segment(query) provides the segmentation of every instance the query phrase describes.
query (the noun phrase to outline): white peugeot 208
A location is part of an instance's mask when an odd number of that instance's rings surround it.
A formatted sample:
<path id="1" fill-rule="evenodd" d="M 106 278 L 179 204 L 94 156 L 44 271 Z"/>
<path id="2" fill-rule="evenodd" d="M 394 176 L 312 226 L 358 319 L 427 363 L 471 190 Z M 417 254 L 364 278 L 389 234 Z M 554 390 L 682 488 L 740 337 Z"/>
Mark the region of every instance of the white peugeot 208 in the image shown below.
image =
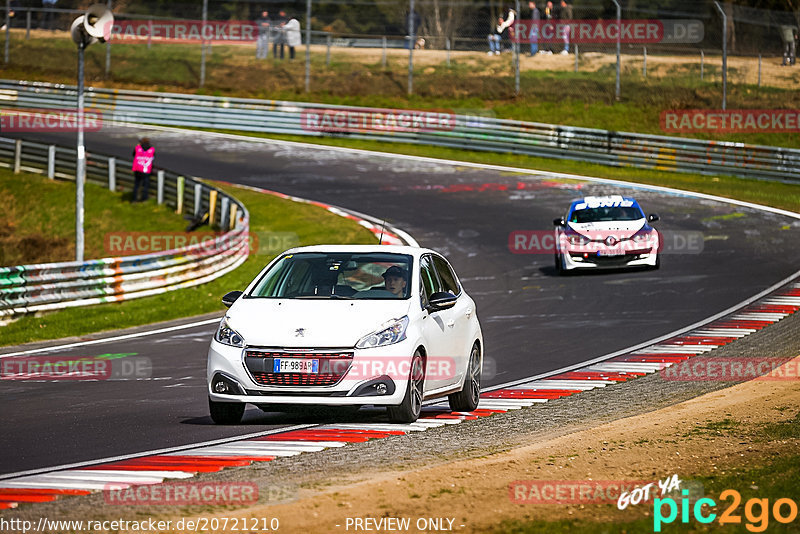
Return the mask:
<path id="1" fill-rule="evenodd" d="M 478 406 L 484 343 L 474 301 L 466 294 L 448 260 L 434 251 L 418 247 L 374 245 L 329 245 L 297 248 L 286 251 L 266 266 L 244 291 L 229 292 L 222 300 L 230 308 L 221 322 L 209 348 L 207 372 L 210 414 L 217 424 L 233 424 L 240 421 L 247 402 L 267 411 L 279 410 L 281 405 L 330 406 L 386 406 L 392 422 L 413 422 L 418 418 L 423 400 L 446 395 L 454 411 L 472 411 Z"/>

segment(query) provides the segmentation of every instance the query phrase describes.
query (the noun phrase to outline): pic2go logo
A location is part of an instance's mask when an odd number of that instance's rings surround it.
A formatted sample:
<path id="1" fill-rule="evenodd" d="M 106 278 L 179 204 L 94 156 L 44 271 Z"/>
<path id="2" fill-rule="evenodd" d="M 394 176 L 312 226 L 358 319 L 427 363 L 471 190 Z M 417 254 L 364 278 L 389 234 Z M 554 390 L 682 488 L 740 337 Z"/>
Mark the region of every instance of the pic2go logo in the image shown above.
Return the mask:
<path id="1" fill-rule="evenodd" d="M 744 504 L 744 514 L 747 521 L 745 528 L 751 532 L 762 532 L 766 530 L 769 524 L 770 512 L 776 521 L 783 524 L 792 523 L 798 516 L 798 507 L 796 502 L 788 498 L 782 498 L 775 500 L 770 510 L 769 499 L 763 498 L 751 498 Z M 715 507 L 717 503 L 712 498 L 702 498 L 697 500 L 693 506 L 689 503 L 688 491 L 683 489 L 680 507 L 681 523 L 685 524 L 689 523 L 690 509 L 695 520 L 704 524 L 712 523 L 717 518 L 717 514 L 709 511 L 706 515 L 702 506 Z M 672 524 L 677 518 L 679 511 L 678 503 L 673 498 L 655 498 L 654 503 L 654 509 L 653 520 L 654 532 L 661 532 L 663 524 Z M 719 517 L 718 521 L 719 525 L 730 524 L 742 524 L 742 517 L 736 512 L 742 501 L 741 494 L 737 490 L 727 489 L 720 494 L 720 501 L 731 499 L 731 503 Z M 665 516 L 665 506 L 669 510 Z"/>

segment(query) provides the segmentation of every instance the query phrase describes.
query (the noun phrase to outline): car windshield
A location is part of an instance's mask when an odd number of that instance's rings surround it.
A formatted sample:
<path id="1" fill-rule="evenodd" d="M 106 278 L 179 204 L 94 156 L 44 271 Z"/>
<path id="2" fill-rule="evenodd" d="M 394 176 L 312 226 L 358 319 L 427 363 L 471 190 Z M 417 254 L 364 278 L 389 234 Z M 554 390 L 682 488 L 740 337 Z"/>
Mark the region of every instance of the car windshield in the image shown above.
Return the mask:
<path id="1" fill-rule="evenodd" d="M 304 252 L 282 256 L 263 276 L 246 298 L 323 299 L 367 299 L 372 300 L 408 298 L 410 293 L 412 257 L 408 255 L 388 253 Z"/>
<path id="2" fill-rule="evenodd" d="M 573 210 L 569 222 L 580 223 L 604 222 L 613 221 L 634 221 L 644 218 L 644 214 L 638 206 L 623 207 L 621 206 L 613 206 L 611 207 L 605 207 L 587 208 L 579 210 Z"/>

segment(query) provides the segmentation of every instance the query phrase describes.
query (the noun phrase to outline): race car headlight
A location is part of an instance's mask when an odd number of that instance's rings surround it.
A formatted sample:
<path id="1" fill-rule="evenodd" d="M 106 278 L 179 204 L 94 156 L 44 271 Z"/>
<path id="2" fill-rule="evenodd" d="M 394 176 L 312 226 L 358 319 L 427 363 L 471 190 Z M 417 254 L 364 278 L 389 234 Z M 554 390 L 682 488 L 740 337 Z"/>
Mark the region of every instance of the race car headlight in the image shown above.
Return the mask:
<path id="1" fill-rule="evenodd" d="M 652 246 L 656 244 L 657 240 L 657 233 L 653 230 L 642 230 L 633 235 L 631 239 L 638 244 L 648 244 Z"/>
<path id="2" fill-rule="evenodd" d="M 244 340 L 242 336 L 228 325 L 226 318 L 223 318 L 214 337 L 215 340 L 223 344 L 235 347 L 244 347 Z"/>
<path id="3" fill-rule="evenodd" d="M 402 318 L 394 320 L 380 329 L 363 337 L 357 342 L 356 347 L 360 349 L 380 347 L 397 343 L 403 341 L 406 337 L 406 330 L 409 323 L 408 315 Z"/>
<path id="4" fill-rule="evenodd" d="M 569 244 L 582 246 L 587 244 L 590 242 L 587 238 L 582 235 L 578 234 L 569 234 L 568 237 Z"/>

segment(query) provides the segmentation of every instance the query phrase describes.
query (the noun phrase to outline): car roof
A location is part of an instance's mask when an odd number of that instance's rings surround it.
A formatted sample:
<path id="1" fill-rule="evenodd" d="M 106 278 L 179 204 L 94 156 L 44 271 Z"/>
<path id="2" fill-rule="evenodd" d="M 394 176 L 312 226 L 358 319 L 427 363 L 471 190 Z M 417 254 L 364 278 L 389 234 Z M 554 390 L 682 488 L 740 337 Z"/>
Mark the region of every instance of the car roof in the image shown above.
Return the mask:
<path id="1" fill-rule="evenodd" d="M 574 200 L 569 207 L 572 209 L 581 204 L 591 205 L 593 204 L 598 206 L 602 205 L 611 206 L 619 205 L 623 203 L 638 207 L 638 202 L 632 197 L 617 195 L 608 195 L 604 196 L 589 196 L 579 199 Z"/>
<path id="2" fill-rule="evenodd" d="M 403 254 L 418 257 L 426 253 L 436 252 L 426 248 L 412 246 L 390 245 L 334 245 L 322 244 L 293 248 L 288 250 L 283 254 L 293 254 L 305 252 L 336 252 L 369 253 L 373 252 Z"/>

